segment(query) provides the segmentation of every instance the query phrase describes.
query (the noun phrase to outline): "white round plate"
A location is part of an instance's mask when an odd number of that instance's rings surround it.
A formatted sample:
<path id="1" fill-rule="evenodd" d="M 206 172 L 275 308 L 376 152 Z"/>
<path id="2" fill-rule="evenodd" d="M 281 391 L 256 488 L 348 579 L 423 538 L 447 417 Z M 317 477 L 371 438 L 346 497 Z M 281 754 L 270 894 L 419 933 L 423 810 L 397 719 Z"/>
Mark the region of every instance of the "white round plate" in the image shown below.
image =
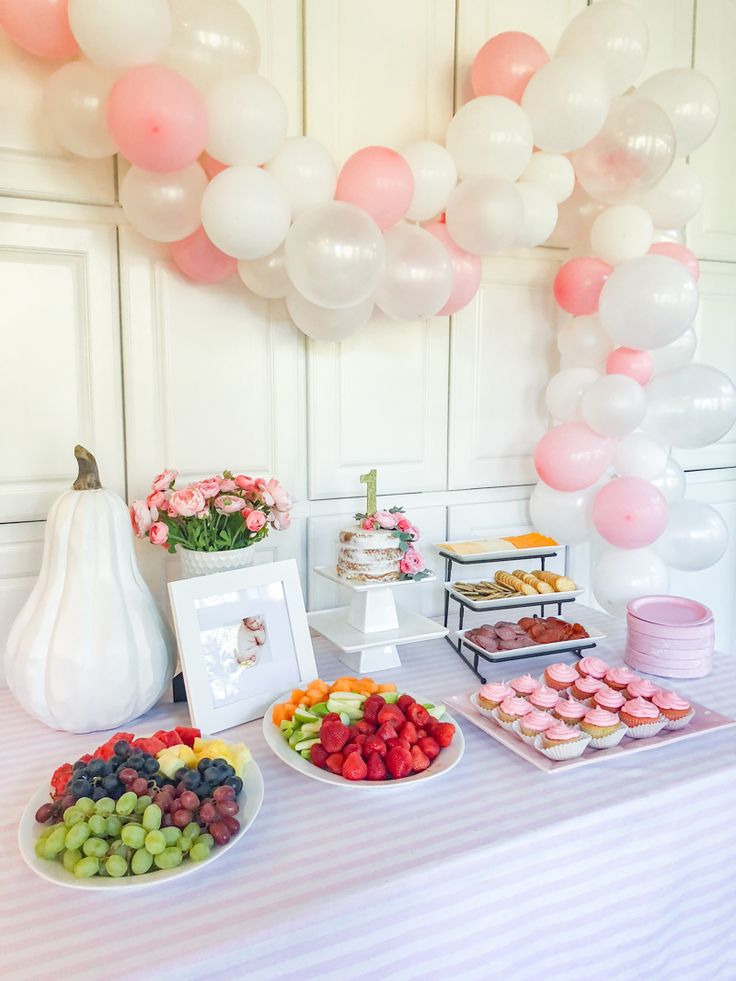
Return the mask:
<path id="1" fill-rule="evenodd" d="M 45 783 L 34 793 L 23 812 L 19 826 L 18 839 L 21 855 L 30 868 L 43 879 L 64 886 L 79 889 L 144 888 L 170 881 L 209 867 L 238 843 L 247 832 L 261 808 L 264 794 L 264 785 L 261 771 L 252 759 L 246 766 L 243 775 L 244 806 L 238 816 L 242 828 L 226 845 L 213 847 L 209 859 L 202 862 L 185 861 L 177 868 L 118 878 L 96 876 L 89 878 L 76 878 L 57 861 L 50 861 L 37 857 L 34 850 L 35 844 L 42 828 L 35 820 L 35 813 L 41 805 L 49 800 L 49 784 Z"/>
<path id="2" fill-rule="evenodd" d="M 282 735 L 279 728 L 272 721 L 272 713 L 274 706 L 288 700 L 288 692 L 267 708 L 263 721 L 263 731 L 266 742 L 269 747 L 279 759 L 303 775 L 322 782 L 343 787 L 355 788 L 371 792 L 382 792 L 404 786 L 412 786 L 442 776 L 456 766 L 464 754 L 465 743 L 462 731 L 456 721 L 446 712 L 440 721 L 450 721 L 455 727 L 455 734 L 450 746 L 442 749 L 440 753 L 425 771 L 397 780 L 370 781 L 366 780 L 352 781 L 326 770 L 321 769 L 303 758 L 299 753 L 292 749 Z M 414 696 L 418 702 L 429 702 L 430 699 Z"/>

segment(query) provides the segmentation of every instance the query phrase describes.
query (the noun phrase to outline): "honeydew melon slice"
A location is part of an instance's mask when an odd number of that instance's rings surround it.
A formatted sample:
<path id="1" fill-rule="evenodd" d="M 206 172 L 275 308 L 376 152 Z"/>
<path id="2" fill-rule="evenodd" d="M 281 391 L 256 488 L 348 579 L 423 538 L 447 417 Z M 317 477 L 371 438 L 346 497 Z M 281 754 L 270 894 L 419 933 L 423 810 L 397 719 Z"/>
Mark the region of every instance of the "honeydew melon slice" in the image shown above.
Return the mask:
<path id="1" fill-rule="evenodd" d="M 367 696 L 359 693 L 347 692 L 334 692 L 329 695 L 329 700 L 338 700 L 350 702 L 356 702 L 362 704 L 362 702 L 366 700 Z"/>

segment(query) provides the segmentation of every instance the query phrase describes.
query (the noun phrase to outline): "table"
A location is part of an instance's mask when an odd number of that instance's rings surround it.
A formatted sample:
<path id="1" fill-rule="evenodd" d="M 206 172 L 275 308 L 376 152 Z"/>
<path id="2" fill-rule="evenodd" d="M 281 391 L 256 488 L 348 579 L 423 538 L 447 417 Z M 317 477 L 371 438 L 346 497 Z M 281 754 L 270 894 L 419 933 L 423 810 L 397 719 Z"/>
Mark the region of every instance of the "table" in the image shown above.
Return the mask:
<path id="1" fill-rule="evenodd" d="M 736 977 L 736 731 L 729 730 L 667 748 L 549 778 L 461 719 L 467 749 L 459 767 L 440 780 L 375 797 L 306 780 L 269 754 L 256 721 L 230 732 L 249 744 L 266 778 L 265 802 L 256 823 L 233 854 L 185 881 L 132 894 L 90 894 L 57 888 L 37 878 L 22 862 L 15 842 L 16 824 L 29 792 L 50 774 L 52 764 L 73 759 L 100 741 L 95 737 L 52 732 L 23 713 L 8 692 L 1 692 L 2 772 L 0 915 L 0 974 L 5 979 L 218 979 L 469 979 L 625 981 L 727 981 Z M 394 677 L 401 686 L 433 699 L 475 687 L 475 678 L 442 639 L 407 647 Z M 676 685 L 680 691 L 729 715 L 736 713 L 736 656 L 719 655 L 711 677 Z M 578 606 L 576 616 L 610 635 L 600 646 L 600 656 L 621 662 L 622 624 Z M 185 721 L 185 705 L 159 706 L 133 728 L 145 732 Z M 324 639 L 314 638 L 322 677 L 337 677 L 343 668 Z M 488 666 L 489 677 L 497 680 L 532 664 L 535 674 L 556 657 Z"/>

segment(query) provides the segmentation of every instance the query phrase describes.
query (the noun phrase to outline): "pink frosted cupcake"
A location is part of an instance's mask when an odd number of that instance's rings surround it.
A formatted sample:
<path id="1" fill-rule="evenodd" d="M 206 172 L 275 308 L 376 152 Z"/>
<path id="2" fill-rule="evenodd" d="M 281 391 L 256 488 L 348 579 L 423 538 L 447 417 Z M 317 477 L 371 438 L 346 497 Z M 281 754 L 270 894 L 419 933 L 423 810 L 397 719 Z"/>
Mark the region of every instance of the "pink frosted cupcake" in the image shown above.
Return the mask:
<path id="1" fill-rule="evenodd" d="M 498 722 L 510 725 L 526 715 L 533 709 L 527 700 L 517 696 L 507 696 L 501 703 L 494 712 Z"/>
<path id="2" fill-rule="evenodd" d="M 592 697 L 592 705 L 613 712 L 618 712 L 624 704 L 626 700 L 625 695 L 618 691 L 604 687 L 595 693 Z"/>
<path id="3" fill-rule="evenodd" d="M 552 712 L 552 716 L 564 723 L 570 726 L 577 726 L 586 714 L 588 709 L 585 705 L 578 701 L 571 699 L 560 699 Z"/>
<path id="4" fill-rule="evenodd" d="M 547 710 L 553 709 L 560 699 L 558 692 L 551 688 L 541 685 L 529 696 L 528 700 L 536 709 Z"/>
<path id="5" fill-rule="evenodd" d="M 622 707 L 620 713 L 620 719 L 628 727 L 629 735 L 635 738 L 647 738 L 657 734 L 667 723 L 666 717 L 661 714 L 659 707 L 644 698 L 638 697 L 631 700 L 627 700 Z"/>
<path id="6" fill-rule="evenodd" d="M 614 690 L 623 691 L 630 683 L 639 677 L 627 667 L 622 667 L 615 667 L 609 668 L 604 677 L 605 683 Z"/>
<path id="7" fill-rule="evenodd" d="M 595 693 L 606 687 L 603 681 L 590 676 L 582 676 L 577 678 L 570 689 L 570 694 L 576 699 L 587 704 L 591 704 L 591 699 Z"/>
<path id="8" fill-rule="evenodd" d="M 477 699 L 479 706 L 488 710 L 494 709 L 507 697 L 514 694 L 510 686 L 502 682 L 497 683 L 489 683 L 482 686 L 477 694 Z"/>
<path id="9" fill-rule="evenodd" d="M 609 666 L 605 661 L 595 657 L 583 657 L 575 666 L 578 672 L 582 676 L 587 676 L 599 679 L 603 679 Z"/>
<path id="10" fill-rule="evenodd" d="M 572 666 L 562 662 L 558 662 L 547 667 L 544 673 L 544 680 L 545 684 L 559 692 L 568 689 L 570 686 L 579 676 L 578 672 Z"/>
<path id="11" fill-rule="evenodd" d="M 630 682 L 626 689 L 626 692 L 630 699 L 641 697 L 650 700 L 660 689 L 647 679 L 637 678 L 634 681 Z"/>
<path id="12" fill-rule="evenodd" d="M 539 682 L 529 674 L 527 674 L 511 680 L 509 684 L 515 694 L 521 696 L 528 696 L 539 687 Z"/>
<path id="13" fill-rule="evenodd" d="M 668 730 L 678 729 L 686 727 L 692 719 L 694 712 L 690 703 L 673 691 L 662 689 L 656 692 L 652 699 L 652 703 L 658 708 L 668 721 L 664 727 Z"/>
<path id="14" fill-rule="evenodd" d="M 534 742 L 535 748 L 551 759 L 559 761 L 575 758 L 581 756 L 590 741 L 590 736 L 577 729 L 560 722 L 553 725 L 537 736 Z"/>
<path id="15" fill-rule="evenodd" d="M 580 725 L 581 730 L 591 736 L 591 747 L 595 749 L 607 749 L 619 744 L 627 731 L 626 726 L 620 722 L 618 714 L 599 708 L 592 708 L 586 714 Z"/>
<path id="16" fill-rule="evenodd" d="M 555 724 L 555 720 L 546 712 L 534 709 L 518 721 L 518 734 L 533 740 L 538 734 L 545 731 Z"/>

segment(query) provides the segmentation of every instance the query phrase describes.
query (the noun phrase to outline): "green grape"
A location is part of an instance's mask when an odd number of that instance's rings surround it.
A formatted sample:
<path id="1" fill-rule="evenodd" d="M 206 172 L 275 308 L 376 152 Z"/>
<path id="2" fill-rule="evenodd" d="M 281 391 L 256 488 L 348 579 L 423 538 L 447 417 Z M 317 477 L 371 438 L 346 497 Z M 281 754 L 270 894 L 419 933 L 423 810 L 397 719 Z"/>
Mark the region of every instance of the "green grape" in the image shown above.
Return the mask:
<path id="1" fill-rule="evenodd" d="M 134 810 L 137 815 L 142 815 L 145 811 L 148 806 L 152 803 L 152 798 L 148 795 L 143 795 L 138 797 L 136 805 Z"/>
<path id="2" fill-rule="evenodd" d="M 185 854 L 190 851 L 194 840 L 183 835 L 176 841 L 176 846 Z"/>
<path id="3" fill-rule="evenodd" d="M 197 838 L 200 834 L 200 825 L 196 822 L 190 822 L 183 830 L 183 835 L 188 838 L 193 840 Z"/>
<path id="4" fill-rule="evenodd" d="M 87 823 L 80 823 L 75 825 L 66 832 L 64 846 L 69 849 L 79 849 L 83 844 L 91 835 L 91 830 Z"/>
<path id="5" fill-rule="evenodd" d="M 129 855 L 129 848 L 119 839 L 115 839 L 111 844 L 108 850 L 108 854 L 113 855 L 113 854 L 120 855 L 127 859 Z"/>
<path id="6" fill-rule="evenodd" d="M 183 856 L 179 848 L 173 847 L 167 847 L 160 853 L 156 855 L 154 859 L 156 866 L 160 869 L 171 869 L 176 867 L 182 862 Z"/>
<path id="7" fill-rule="evenodd" d="M 200 840 L 194 842 L 189 852 L 190 859 L 197 862 L 206 860 L 210 854 L 210 848 Z"/>
<path id="8" fill-rule="evenodd" d="M 202 844 L 211 849 L 214 845 L 214 839 L 209 833 L 205 833 L 200 835 L 195 839 L 195 843 Z"/>
<path id="9" fill-rule="evenodd" d="M 100 862 L 97 873 L 98 877 L 109 877 L 109 873 L 108 873 L 104 862 Z"/>
<path id="10" fill-rule="evenodd" d="M 153 855 L 143 847 L 134 853 L 131 862 L 131 868 L 134 874 L 138 875 L 143 874 L 149 871 L 153 863 Z"/>
<path id="11" fill-rule="evenodd" d="M 43 827 L 39 836 L 39 839 L 42 840 L 48 837 L 52 832 L 57 825 L 53 825 L 51 826 L 47 826 Z"/>
<path id="12" fill-rule="evenodd" d="M 46 857 L 52 857 L 61 852 L 65 846 L 65 838 L 69 832 L 64 824 L 58 824 L 44 840 L 45 853 Z"/>
<path id="13" fill-rule="evenodd" d="M 95 803 L 95 813 L 101 815 L 108 816 L 115 812 L 115 801 L 109 797 L 103 797 Z"/>
<path id="14" fill-rule="evenodd" d="M 121 838 L 124 843 L 131 848 L 138 849 L 143 847 L 146 839 L 146 831 L 140 825 L 131 823 L 124 826 L 121 831 Z"/>
<path id="15" fill-rule="evenodd" d="M 39 858 L 46 859 L 46 837 L 41 837 L 36 840 L 34 847 L 35 855 Z"/>
<path id="16" fill-rule="evenodd" d="M 114 814 L 107 817 L 107 836 L 115 838 L 119 837 L 123 823 L 120 817 Z"/>
<path id="17" fill-rule="evenodd" d="M 94 856 L 88 856 L 78 861 L 75 865 L 73 870 L 75 877 L 83 878 L 92 877 L 96 875 L 100 867 L 99 859 Z"/>
<path id="18" fill-rule="evenodd" d="M 167 846 L 176 844 L 182 836 L 182 830 L 176 827 L 172 826 L 161 829 Z"/>
<path id="19" fill-rule="evenodd" d="M 150 830 L 145 837 L 145 849 L 153 855 L 157 855 L 162 853 L 166 847 L 166 840 L 163 834 L 160 830 Z"/>
<path id="20" fill-rule="evenodd" d="M 65 810 L 63 817 L 63 821 L 66 826 L 70 828 L 72 826 L 85 820 L 85 816 L 81 810 L 75 806 L 71 806 Z"/>
<path id="21" fill-rule="evenodd" d="M 136 794 L 131 791 L 128 791 L 119 798 L 116 804 L 115 809 L 118 815 L 125 816 L 130 815 L 135 808 L 138 799 Z"/>
<path id="22" fill-rule="evenodd" d="M 105 868 L 108 874 L 112 877 L 122 877 L 127 873 L 128 867 L 127 861 L 121 855 L 112 855 L 106 859 Z"/>
<path id="23" fill-rule="evenodd" d="M 83 814 L 86 817 L 94 813 L 95 807 L 95 803 L 91 798 L 83 797 L 77 800 L 75 805 Z"/>
<path id="24" fill-rule="evenodd" d="M 104 837 L 108 832 L 108 819 L 101 815 L 94 814 L 89 817 L 88 825 L 92 833 L 93 834 L 98 837 Z"/>
<path id="25" fill-rule="evenodd" d="M 161 824 L 162 816 L 161 808 L 155 804 L 149 804 L 144 810 L 142 818 L 142 825 L 147 831 L 158 830 Z"/>
<path id="26" fill-rule="evenodd" d="M 79 849 L 66 849 L 63 854 L 63 865 L 68 871 L 73 872 L 75 864 L 84 857 Z"/>
<path id="27" fill-rule="evenodd" d="M 93 856 L 100 858 L 106 855 L 108 851 L 108 844 L 106 840 L 96 837 L 90 837 L 83 843 L 82 850 L 85 856 Z"/>

